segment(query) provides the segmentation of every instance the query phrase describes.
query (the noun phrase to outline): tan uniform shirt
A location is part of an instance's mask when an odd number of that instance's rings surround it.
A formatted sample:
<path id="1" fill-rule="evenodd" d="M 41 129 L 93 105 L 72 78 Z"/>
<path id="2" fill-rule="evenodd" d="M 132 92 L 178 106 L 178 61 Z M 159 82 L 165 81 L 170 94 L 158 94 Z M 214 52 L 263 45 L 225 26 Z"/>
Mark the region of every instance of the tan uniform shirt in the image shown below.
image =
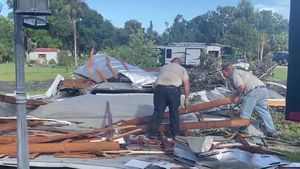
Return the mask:
<path id="1" fill-rule="evenodd" d="M 236 89 L 237 88 L 241 85 L 244 84 L 245 86 L 245 92 L 243 93 L 248 93 L 249 91 L 253 89 L 257 86 L 264 86 L 265 84 L 259 79 L 251 73 L 246 71 L 240 70 L 235 68 L 234 67 L 232 76 L 229 78 L 233 81 L 232 82 Z"/>
<path id="2" fill-rule="evenodd" d="M 182 85 L 182 81 L 188 79 L 189 79 L 188 75 L 185 68 L 175 63 L 169 63 L 171 64 L 164 65 L 160 70 L 159 75 L 156 81 L 155 86 L 158 85 L 170 86 L 170 85 L 178 87 Z"/>

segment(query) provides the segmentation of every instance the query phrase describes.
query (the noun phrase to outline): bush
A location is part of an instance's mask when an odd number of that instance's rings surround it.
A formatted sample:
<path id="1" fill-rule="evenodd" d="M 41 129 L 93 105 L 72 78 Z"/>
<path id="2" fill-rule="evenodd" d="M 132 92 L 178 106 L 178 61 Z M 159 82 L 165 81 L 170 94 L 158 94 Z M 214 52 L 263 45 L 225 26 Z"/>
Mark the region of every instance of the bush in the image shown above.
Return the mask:
<path id="1" fill-rule="evenodd" d="M 37 64 L 37 60 L 29 60 L 29 64 Z"/>
<path id="2" fill-rule="evenodd" d="M 53 59 L 52 59 L 48 61 L 48 64 L 53 65 L 57 64 L 55 60 Z"/>

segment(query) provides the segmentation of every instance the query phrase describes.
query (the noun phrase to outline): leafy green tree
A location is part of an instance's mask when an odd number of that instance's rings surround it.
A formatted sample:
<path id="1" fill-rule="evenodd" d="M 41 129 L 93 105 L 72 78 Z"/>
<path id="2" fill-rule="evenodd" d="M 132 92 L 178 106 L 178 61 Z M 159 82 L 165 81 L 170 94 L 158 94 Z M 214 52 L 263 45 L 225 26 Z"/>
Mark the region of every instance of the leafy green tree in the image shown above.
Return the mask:
<path id="1" fill-rule="evenodd" d="M 78 36 L 79 41 L 78 41 L 80 51 L 82 51 L 86 53 L 88 53 L 91 48 L 93 47 L 97 50 L 108 48 L 115 46 L 117 42 L 117 35 L 116 30 L 112 24 L 108 21 L 104 19 L 102 15 L 98 13 L 94 10 L 87 10 L 82 18 L 82 19 L 78 26 L 79 28 L 79 38 Z"/>
<path id="2" fill-rule="evenodd" d="M 138 33 L 133 34 L 130 36 L 129 45 L 125 46 L 116 47 L 115 49 L 111 49 L 111 48 L 100 51 L 103 53 L 109 54 L 131 64 L 136 65 L 142 68 L 151 68 L 156 67 L 157 62 L 159 55 L 155 48 L 154 42 L 145 38 L 145 34 L 144 33 L 141 29 L 136 32 Z"/>
<path id="3" fill-rule="evenodd" d="M 73 63 L 73 59 L 71 58 L 71 54 L 67 51 L 63 50 L 59 50 L 61 51 L 58 54 L 58 63 L 56 63 L 60 66 L 65 66 L 66 70 L 66 72 L 68 72 L 70 67 L 71 67 Z"/>
<path id="4" fill-rule="evenodd" d="M 13 24 L 11 20 L 7 18 L 0 15 L 0 60 L 1 62 L 12 61 L 13 59 Z"/>
<path id="5" fill-rule="evenodd" d="M 124 27 L 124 28 L 119 29 L 117 32 L 118 39 L 120 43 L 120 45 L 127 45 L 129 43 L 130 37 L 133 33 L 134 34 L 138 32 L 138 30 L 142 29 L 142 24 L 136 20 L 129 20 L 125 22 Z"/>

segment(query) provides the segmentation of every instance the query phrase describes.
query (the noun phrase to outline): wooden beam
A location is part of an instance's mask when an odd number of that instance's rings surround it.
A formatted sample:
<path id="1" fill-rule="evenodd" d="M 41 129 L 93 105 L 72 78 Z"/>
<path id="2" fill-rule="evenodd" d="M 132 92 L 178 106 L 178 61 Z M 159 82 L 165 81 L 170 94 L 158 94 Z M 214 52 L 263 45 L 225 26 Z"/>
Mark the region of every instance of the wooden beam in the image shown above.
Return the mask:
<path id="1" fill-rule="evenodd" d="M 53 143 L 33 144 L 29 144 L 29 152 L 32 153 L 47 153 L 68 152 L 80 152 L 101 151 L 111 151 L 120 150 L 119 144 L 117 142 L 111 141 L 108 141 L 104 142 L 99 142 L 101 143 L 96 142 L 92 142 L 86 143 L 83 146 L 82 143 Z M 0 154 L 13 154 L 17 153 L 17 145 L 15 144 L 8 144 L 10 145 L 0 146 Z"/>
<path id="2" fill-rule="evenodd" d="M 84 137 L 93 134 L 100 134 L 98 133 L 104 134 L 111 131 L 115 131 L 117 129 L 121 130 L 124 129 L 136 128 L 136 126 L 123 126 L 121 127 L 117 127 L 105 128 L 101 128 L 90 130 L 77 132 L 60 135 L 48 137 L 42 138 L 34 138 L 29 140 L 29 143 L 43 143 L 57 141 L 79 137 Z"/>
<path id="3" fill-rule="evenodd" d="M 74 79 L 76 80 L 70 79 L 66 79 L 64 80 L 60 83 L 61 85 L 59 86 L 59 90 L 68 89 L 84 89 L 89 87 L 95 84 L 95 83 L 89 80 L 83 79 Z"/>
<path id="4" fill-rule="evenodd" d="M 268 106 L 273 107 L 285 107 L 286 104 L 285 99 L 267 99 L 267 102 Z"/>
<path id="5" fill-rule="evenodd" d="M 113 77 L 117 78 L 117 74 L 118 74 L 116 70 L 114 69 L 113 69 L 111 61 L 109 57 L 107 55 L 106 58 L 106 64 L 108 67 Z"/>
<path id="6" fill-rule="evenodd" d="M 1 124 L 0 125 L 0 132 L 4 132 L 13 131 L 17 129 L 16 120 L 13 120 L 13 121 Z M 30 127 L 39 126 L 37 125 L 41 125 L 44 123 L 41 121 L 34 121 L 28 120 L 28 126 Z"/>
<path id="7" fill-rule="evenodd" d="M 88 79 L 91 79 L 91 73 L 94 61 L 94 47 L 93 47 L 90 52 L 90 54 L 87 67 L 87 73 Z"/>
<path id="8" fill-rule="evenodd" d="M 107 83 L 108 82 L 107 79 L 100 69 L 101 68 L 97 68 L 96 71 L 97 75 L 99 76 L 102 81 Z"/>
<path id="9" fill-rule="evenodd" d="M 39 106 L 42 105 L 48 104 L 48 102 L 43 100 L 36 100 L 30 99 L 26 99 L 26 106 L 29 108 L 34 108 Z M 0 102 L 10 103 L 12 104 L 16 104 L 16 98 L 12 96 L 8 96 L 6 95 L 0 94 Z"/>
<path id="10" fill-rule="evenodd" d="M 230 120 L 222 120 L 208 121 L 192 122 L 180 123 L 180 130 L 197 129 L 203 129 L 222 128 L 226 128 L 247 126 L 250 124 L 249 120 L 241 119 L 234 119 Z M 159 131 L 167 131 L 169 130 L 169 126 L 168 124 L 164 124 L 160 126 Z M 147 131 L 147 125 L 141 125 L 137 127 L 140 128 L 145 132 Z"/>
<path id="11" fill-rule="evenodd" d="M 189 105 L 187 110 L 186 112 L 185 108 L 179 108 L 179 114 L 181 115 L 186 114 L 192 112 L 200 111 L 205 110 L 216 107 L 224 105 L 231 104 L 232 102 L 231 98 L 221 98 L 223 99 L 218 99 L 208 102 L 201 103 L 197 104 Z M 129 120 L 126 120 L 122 122 L 125 125 L 134 125 L 143 124 L 147 123 L 151 121 L 152 116 L 143 116 L 145 117 L 141 117 Z M 168 118 L 169 116 L 169 112 L 165 112 L 164 114 L 164 118 Z"/>
<path id="12" fill-rule="evenodd" d="M 78 153 L 72 152 L 70 153 L 56 153 L 55 152 L 54 157 L 61 158 L 88 158 L 88 159 L 92 158 L 96 158 L 97 156 L 95 154 L 89 153 Z"/>

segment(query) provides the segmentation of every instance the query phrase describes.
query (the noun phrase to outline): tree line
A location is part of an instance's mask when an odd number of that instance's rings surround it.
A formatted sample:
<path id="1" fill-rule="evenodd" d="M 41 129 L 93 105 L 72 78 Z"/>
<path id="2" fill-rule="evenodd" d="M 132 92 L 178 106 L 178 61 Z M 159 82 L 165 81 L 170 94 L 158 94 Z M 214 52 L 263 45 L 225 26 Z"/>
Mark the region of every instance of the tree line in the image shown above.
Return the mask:
<path id="1" fill-rule="evenodd" d="M 29 28 L 24 29 L 26 40 L 26 51 L 29 52 L 34 48 L 39 47 L 60 48 L 66 56 L 68 52 L 74 57 L 74 37 L 77 41 L 77 52 L 80 60 L 85 60 L 93 46 L 98 51 L 114 55 L 119 58 L 142 67 L 154 67 L 158 54 L 153 48 L 157 45 L 162 45 L 174 42 L 191 42 L 218 43 L 230 46 L 235 50 L 228 52 L 233 56 L 241 56 L 250 60 L 263 60 L 268 54 L 283 50 L 287 50 L 288 44 L 288 20 L 283 18 L 282 16 L 269 10 L 255 10 L 251 0 L 240 0 L 236 6 L 219 6 L 214 10 L 201 14 L 190 20 L 186 20 L 183 16 L 179 14 L 174 18 L 173 23 L 165 23 L 166 27 L 164 32 L 160 34 L 153 29 L 153 24 L 149 20 L 149 26 L 144 27 L 138 20 L 127 20 L 122 28 L 118 28 L 96 11 L 92 9 L 82 0 L 51 0 L 50 9 L 52 15 L 48 17 L 49 25 L 49 29 L 45 30 L 33 30 Z M 12 13 L 5 17 L 0 15 L 0 62 L 13 61 L 13 26 Z M 12 0 L 7 0 L 8 7 L 12 8 Z"/>

